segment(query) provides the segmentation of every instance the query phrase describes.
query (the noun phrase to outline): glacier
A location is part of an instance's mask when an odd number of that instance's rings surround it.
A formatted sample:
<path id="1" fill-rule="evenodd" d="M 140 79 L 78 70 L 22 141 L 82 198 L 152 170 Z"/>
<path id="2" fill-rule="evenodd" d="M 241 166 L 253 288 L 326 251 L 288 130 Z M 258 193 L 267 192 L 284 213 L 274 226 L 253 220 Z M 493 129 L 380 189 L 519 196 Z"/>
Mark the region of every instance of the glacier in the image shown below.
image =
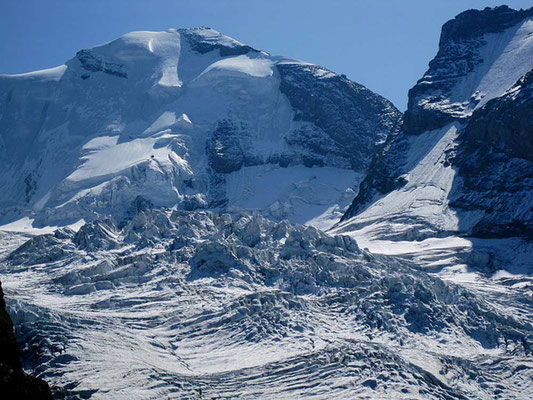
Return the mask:
<path id="1" fill-rule="evenodd" d="M 6 293 L 18 293 L 9 303 L 19 336 L 24 340 L 28 366 L 64 391 L 67 398 L 247 398 L 355 398 L 479 398 L 525 396 L 531 394 L 530 354 L 531 316 L 515 314 L 459 286 L 434 277 L 412 263 L 363 251 L 349 236 L 328 236 L 315 228 L 272 221 L 259 216 L 164 210 L 139 211 L 122 230 L 105 220 L 84 225 L 77 233 L 67 228 L 29 239 L 3 234 L 3 249 L 10 249 L 1 266 Z M 506 374 L 508 385 L 500 385 L 499 374 Z"/>

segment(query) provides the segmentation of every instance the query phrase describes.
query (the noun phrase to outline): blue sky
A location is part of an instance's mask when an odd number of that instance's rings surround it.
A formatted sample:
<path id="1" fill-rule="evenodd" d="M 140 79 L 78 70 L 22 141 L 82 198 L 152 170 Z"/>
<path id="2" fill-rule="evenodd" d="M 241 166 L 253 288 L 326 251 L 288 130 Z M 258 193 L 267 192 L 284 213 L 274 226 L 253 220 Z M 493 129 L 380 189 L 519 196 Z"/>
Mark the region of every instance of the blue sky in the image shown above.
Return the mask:
<path id="1" fill-rule="evenodd" d="M 71 58 L 78 50 L 106 42 L 132 30 L 164 30 L 173 27 L 209 26 L 245 43 L 277 55 L 283 55 L 319 64 L 362 84 L 391 100 L 402 112 L 406 106 L 408 90 L 424 72 L 430 59 L 436 54 L 441 25 L 465 9 L 501 5 L 500 1 L 480 0 L 337 0 L 320 1 L 310 0 L 57 0 L 0 0 L 0 73 L 17 73 L 56 66 Z M 533 0 L 512 0 L 504 3 L 514 8 L 526 8 L 533 6 Z"/>

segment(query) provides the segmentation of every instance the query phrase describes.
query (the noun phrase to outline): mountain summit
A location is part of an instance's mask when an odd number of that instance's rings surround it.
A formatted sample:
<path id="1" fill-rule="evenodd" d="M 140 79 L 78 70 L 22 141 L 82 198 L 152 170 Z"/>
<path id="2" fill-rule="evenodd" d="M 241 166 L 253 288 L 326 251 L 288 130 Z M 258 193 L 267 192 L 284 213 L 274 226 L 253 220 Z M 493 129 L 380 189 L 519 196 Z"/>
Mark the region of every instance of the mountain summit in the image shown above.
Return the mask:
<path id="1" fill-rule="evenodd" d="M 522 237 L 532 230 L 531 205 L 533 166 L 531 162 L 532 138 L 531 131 L 531 75 L 533 67 L 533 9 L 516 11 L 503 6 L 492 9 L 466 11 L 443 26 L 438 54 L 430 63 L 428 71 L 409 92 L 409 103 L 400 134 L 390 136 L 374 158 L 369 174 L 361 185 L 359 194 L 343 217 L 353 227 L 344 230 L 374 227 L 381 238 L 424 239 L 433 236 L 441 237 L 453 233 L 478 237 Z"/>

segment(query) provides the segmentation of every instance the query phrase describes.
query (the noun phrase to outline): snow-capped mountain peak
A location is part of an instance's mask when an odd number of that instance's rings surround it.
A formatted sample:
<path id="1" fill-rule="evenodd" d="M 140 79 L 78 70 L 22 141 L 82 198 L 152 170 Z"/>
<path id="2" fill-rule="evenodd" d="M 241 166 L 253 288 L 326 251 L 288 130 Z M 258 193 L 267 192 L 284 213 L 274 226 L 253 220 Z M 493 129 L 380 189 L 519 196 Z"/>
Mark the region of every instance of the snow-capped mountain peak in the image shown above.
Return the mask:
<path id="1" fill-rule="evenodd" d="M 62 225 L 103 216 L 121 219 L 139 195 L 155 205 L 185 209 L 212 208 L 257 210 L 276 218 L 289 218 L 299 222 L 333 223 L 354 194 L 360 177 L 365 172 L 377 144 L 398 127 L 400 114 L 389 102 L 367 89 L 323 68 L 259 51 L 208 28 L 194 28 L 152 32 L 132 32 L 103 45 L 80 51 L 62 67 L 16 76 L 1 75 L 0 161 L 4 175 L 0 198 L 4 224 L 25 217 L 34 219 L 36 225 Z M 324 187 L 320 194 L 302 197 L 312 183 Z M 339 176 L 339 181 L 330 180 L 331 175 Z"/>
<path id="2" fill-rule="evenodd" d="M 426 258 L 426 249 L 440 241 L 441 252 L 447 253 L 444 261 L 428 257 L 427 265 L 453 265 L 473 262 L 482 270 L 501 268 L 527 272 L 531 270 L 531 245 L 527 241 L 533 228 L 531 209 L 533 188 L 532 139 L 532 118 L 531 75 L 533 68 L 533 8 L 518 11 L 503 7 L 467 11 L 443 25 L 438 54 L 429 64 L 429 69 L 409 93 L 409 107 L 405 114 L 401 134 L 391 136 L 377 153 L 355 199 L 334 232 L 350 233 L 376 251 L 413 256 L 417 252 Z M 497 246 L 492 239 L 502 239 Z"/>

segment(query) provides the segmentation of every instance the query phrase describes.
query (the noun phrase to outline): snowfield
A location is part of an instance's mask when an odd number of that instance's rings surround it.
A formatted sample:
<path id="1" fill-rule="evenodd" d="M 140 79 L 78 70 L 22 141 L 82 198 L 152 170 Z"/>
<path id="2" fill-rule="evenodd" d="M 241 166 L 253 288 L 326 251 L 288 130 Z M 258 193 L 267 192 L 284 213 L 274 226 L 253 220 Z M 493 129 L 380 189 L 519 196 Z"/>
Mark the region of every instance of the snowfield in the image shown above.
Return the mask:
<path id="1" fill-rule="evenodd" d="M 334 232 L 349 232 L 355 230 L 357 226 L 365 226 L 367 231 L 372 224 L 381 238 L 403 238 L 409 240 L 424 238 L 430 235 L 435 235 L 435 231 L 454 231 L 458 230 L 459 221 L 454 210 L 449 207 L 448 200 L 455 174 L 454 170 L 450 164 L 446 163 L 447 153 L 454 149 L 457 136 L 457 125 L 451 125 L 435 131 L 426 132 L 422 135 L 410 136 L 408 140 L 409 151 L 405 157 L 405 170 L 410 172 L 402 176 L 406 182 L 404 186 L 387 194 L 358 215 L 354 219 L 343 222 L 334 228 Z M 382 222 L 387 219 L 386 225 Z"/>

